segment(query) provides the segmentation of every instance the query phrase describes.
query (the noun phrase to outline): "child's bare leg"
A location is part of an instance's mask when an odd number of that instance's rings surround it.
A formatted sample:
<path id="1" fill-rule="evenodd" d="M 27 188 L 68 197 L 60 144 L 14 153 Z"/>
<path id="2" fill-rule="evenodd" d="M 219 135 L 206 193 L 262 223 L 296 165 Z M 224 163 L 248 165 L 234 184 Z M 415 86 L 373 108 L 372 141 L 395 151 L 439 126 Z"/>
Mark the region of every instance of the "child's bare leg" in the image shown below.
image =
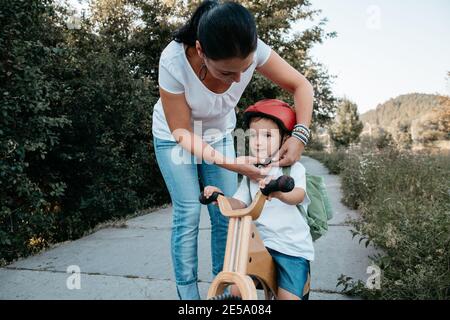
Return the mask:
<path id="1" fill-rule="evenodd" d="M 278 290 L 278 300 L 301 300 L 299 297 L 291 293 L 284 289 L 279 287 Z"/>
<path id="2" fill-rule="evenodd" d="M 234 284 L 230 286 L 230 294 L 234 296 L 241 297 L 240 291 L 239 290 L 237 286 L 238 285 L 234 285 Z"/>

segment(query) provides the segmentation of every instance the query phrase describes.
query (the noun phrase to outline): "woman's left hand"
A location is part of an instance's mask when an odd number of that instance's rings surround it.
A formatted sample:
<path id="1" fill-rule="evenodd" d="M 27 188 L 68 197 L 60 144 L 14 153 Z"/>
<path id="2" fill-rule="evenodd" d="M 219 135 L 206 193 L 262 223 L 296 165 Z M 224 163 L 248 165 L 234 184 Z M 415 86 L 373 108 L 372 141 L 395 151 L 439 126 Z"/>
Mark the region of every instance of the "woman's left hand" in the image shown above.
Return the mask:
<path id="1" fill-rule="evenodd" d="M 304 150 L 304 144 L 298 139 L 294 137 L 289 137 L 281 147 L 279 151 L 275 155 L 272 159 L 272 166 L 278 166 L 282 167 L 286 166 L 290 166 L 300 159 L 301 155 Z"/>

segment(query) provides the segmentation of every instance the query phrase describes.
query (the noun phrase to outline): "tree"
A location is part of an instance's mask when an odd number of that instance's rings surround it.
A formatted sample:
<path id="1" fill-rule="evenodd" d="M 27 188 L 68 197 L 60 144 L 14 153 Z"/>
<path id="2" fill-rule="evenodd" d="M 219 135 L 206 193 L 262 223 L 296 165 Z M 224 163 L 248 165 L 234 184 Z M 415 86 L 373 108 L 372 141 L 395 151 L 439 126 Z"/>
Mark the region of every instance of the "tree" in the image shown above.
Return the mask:
<path id="1" fill-rule="evenodd" d="M 442 96 L 439 100 L 439 105 L 435 107 L 428 113 L 423 115 L 419 118 L 414 120 L 411 125 L 412 137 L 415 142 L 425 144 L 425 145 L 440 140 L 450 140 L 450 97 Z"/>
<path id="2" fill-rule="evenodd" d="M 259 37 L 268 44 L 282 57 L 296 69 L 306 76 L 313 86 L 315 94 L 314 101 L 313 119 L 312 123 L 313 127 L 326 124 L 332 119 L 332 115 L 335 111 L 337 104 L 331 88 L 331 78 L 327 71 L 320 63 L 314 62 L 308 51 L 315 45 L 322 43 L 325 39 L 335 37 L 336 33 L 326 33 L 323 29 L 327 19 L 320 20 L 317 24 L 306 30 L 294 32 L 294 26 L 299 26 L 304 21 L 311 21 L 320 14 L 320 10 L 313 10 L 310 1 L 286 0 L 279 1 L 265 0 L 246 0 L 241 2 L 254 14 L 257 25 Z M 280 98 L 293 105 L 293 96 L 258 74 L 255 77 L 246 90 L 239 105 L 241 110 L 260 99 L 267 98 Z"/>
<path id="3" fill-rule="evenodd" d="M 411 149 L 412 145 L 412 142 L 411 127 L 410 123 L 405 122 L 407 123 L 399 123 L 399 124 L 396 131 L 394 132 L 396 133 L 394 137 L 393 138 L 395 141 L 399 149 Z"/>
<path id="4" fill-rule="evenodd" d="M 138 77 L 130 44 L 131 24 L 117 22 L 130 21 L 120 16 L 129 14 L 129 10 L 104 10 L 102 15 L 93 15 L 81 21 L 81 28 L 71 29 L 64 22 L 68 15 L 67 9 L 55 5 L 53 1 L 22 1 L 14 0 L 0 4 L 1 26 L 0 33 L 0 94 L 2 98 L 0 104 L 0 204 L 0 263 L 34 252 L 50 243 L 78 238 L 98 223 L 112 218 L 119 217 L 170 201 L 157 165 L 153 150 L 151 134 L 151 106 L 158 100 L 155 93 L 156 82 L 147 76 Z M 156 56 L 162 51 L 162 43 L 149 54 Z"/>
<path id="5" fill-rule="evenodd" d="M 55 230 L 55 215 L 51 214 L 57 199 L 63 194 L 66 186 L 64 178 L 59 172 L 55 172 L 48 159 L 60 143 L 62 133 L 70 127 L 70 121 L 60 108 L 66 87 L 60 76 L 65 73 L 64 53 L 60 45 L 64 37 L 60 19 L 52 6 L 50 0 L 36 1 L 11 1 L 0 1 L 0 98 L 0 261 L 16 258 L 20 254 L 40 248 L 50 239 L 46 236 Z"/>
<path id="6" fill-rule="evenodd" d="M 151 132 L 152 108 L 159 96 L 157 83 L 159 55 L 171 39 L 171 33 L 187 19 L 198 2 L 174 0 L 90 0 L 90 11 L 75 28 L 67 22 L 70 14 L 67 8 L 51 0 L 33 1 L 0 1 L 0 115 L 0 263 L 26 255 L 51 243 L 76 238 L 100 222 L 133 213 L 137 210 L 169 202 L 169 196 L 155 159 Z M 329 86 L 330 77 L 320 65 L 312 62 L 308 54 L 309 47 L 330 35 L 323 33 L 321 25 L 291 36 L 293 23 L 313 17 L 316 13 L 307 1 L 265 1 L 242 1 L 255 14 L 260 36 L 312 82 L 316 91 L 314 119 L 319 122 L 330 118 L 335 102 Z M 290 96 L 258 75 L 246 92 L 238 107 L 243 108 L 261 98 L 284 98 L 290 102 Z"/>
<path id="7" fill-rule="evenodd" d="M 310 49 L 316 44 L 322 43 L 325 39 L 335 37 L 335 33 L 326 33 L 323 28 L 327 20 L 322 18 L 317 24 L 306 30 L 295 32 L 294 27 L 301 25 L 301 21 L 310 21 L 319 16 L 321 10 L 314 10 L 309 0 L 280 0 L 276 1 L 268 0 L 244 0 L 239 2 L 250 10 L 255 17 L 259 37 L 269 45 L 282 57 L 295 68 L 304 74 L 314 87 L 315 94 L 312 126 L 324 125 L 331 120 L 337 106 L 337 102 L 332 92 L 331 85 L 331 78 L 324 66 L 312 59 L 309 53 Z M 266 98 L 280 98 L 293 105 L 293 96 L 275 85 L 259 74 L 255 73 L 255 77 L 246 89 L 238 105 L 238 127 L 242 126 L 242 111 L 256 101 Z M 174 21 L 174 28 L 185 22 L 200 1 L 169 0 L 164 2 L 170 9 L 170 15 L 165 21 Z"/>
<path id="8" fill-rule="evenodd" d="M 136 70 L 136 61 L 131 44 L 136 30 L 135 24 L 139 10 L 134 5 L 135 1 L 115 0 L 103 0 L 92 3 L 90 16 L 83 21 L 81 30 L 71 30 L 66 33 L 66 44 L 70 54 L 68 67 L 75 71 L 65 79 L 68 85 L 63 107 L 72 123 L 72 128 L 63 133 L 61 146 L 53 159 L 65 176 L 68 186 L 64 199 L 62 217 L 60 223 L 66 233 L 64 237 L 78 237 L 87 229 L 104 220 L 131 214 L 138 210 L 165 203 L 170 200 L 157 164 L 152 144 L 151 127 L 152 107 L 159 97 L 155 94 L 156 81 Z M 148 53 L 154 55 L 161 50 L 161 45 L 152 53 Z"/>
<path id="9" fill-rule="evenodd" d="M 330 128 L 330 135 L 336 147 L 346 147 L 355 142 L 359 142 L 359 136 L 362 131 L 363 127 L 363 123 L 359 119 L 357 108 L 357 105 L 349 100 L 344 98 L 340 102 L 338 109 L 337 115 L 334 124 Z"/>

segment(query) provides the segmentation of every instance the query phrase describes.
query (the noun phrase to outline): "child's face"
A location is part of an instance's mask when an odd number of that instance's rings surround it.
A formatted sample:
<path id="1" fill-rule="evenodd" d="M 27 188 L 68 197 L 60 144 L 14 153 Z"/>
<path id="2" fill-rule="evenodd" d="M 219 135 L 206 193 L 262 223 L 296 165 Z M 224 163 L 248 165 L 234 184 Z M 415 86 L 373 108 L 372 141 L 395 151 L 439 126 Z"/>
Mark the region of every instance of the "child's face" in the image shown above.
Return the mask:
<path id="1" fill-rule="evenodd" d="M 264 159 L 271 157 L 278 151 L 281 146 L 281 136 L 280 130 L 275 122 L 270 119 L 264 118 L 254 118 L 250 123 L 250 133 L 249 146 L 251 155 L 259 158 Z"/>

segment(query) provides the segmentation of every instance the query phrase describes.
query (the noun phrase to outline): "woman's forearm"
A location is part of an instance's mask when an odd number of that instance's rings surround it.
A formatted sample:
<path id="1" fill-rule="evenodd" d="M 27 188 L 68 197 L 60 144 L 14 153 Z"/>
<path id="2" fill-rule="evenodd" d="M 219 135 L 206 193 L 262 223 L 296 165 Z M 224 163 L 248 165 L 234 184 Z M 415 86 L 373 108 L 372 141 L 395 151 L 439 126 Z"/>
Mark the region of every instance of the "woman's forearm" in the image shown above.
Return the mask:
<path id="1" fill-rule="evenodd" d="M 308 80 L 305 77 L 301 85 L 297 86 L 296 90 L 294 92 L 294 102 L 295 106 L 296 116 L 297 123 L 300 123 L 310 127 L 312 120 L 313 109 L 314 91 L 312 86 Z"/>
<path id="2" fill-rule="evenodd" d="M 224 156 L 222 153 L 216 150 L 207 143 L 199 136 L 187 130 L 183 129 L 173 130 L 173 135 L 179 145 L 189 152 L 194 155 L 197 159 L 216 164 L 220 166 L 234 163 L 233 161 Z"/>

